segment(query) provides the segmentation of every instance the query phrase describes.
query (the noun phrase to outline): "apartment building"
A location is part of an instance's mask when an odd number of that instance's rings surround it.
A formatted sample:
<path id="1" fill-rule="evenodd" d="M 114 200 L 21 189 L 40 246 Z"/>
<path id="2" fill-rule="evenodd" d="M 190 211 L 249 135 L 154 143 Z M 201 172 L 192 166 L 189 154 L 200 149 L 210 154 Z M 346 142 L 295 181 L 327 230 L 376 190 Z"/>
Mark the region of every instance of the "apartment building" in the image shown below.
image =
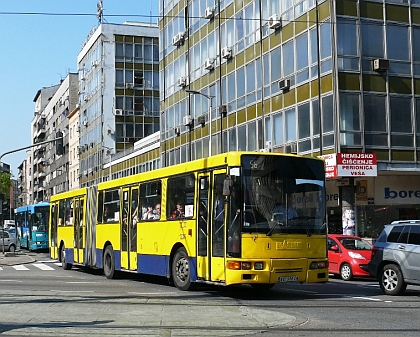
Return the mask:
<path id="1" fill-rule="evenodd" d="M 420 176 L 420 43 L 420 0 L 378 0 L 364 1 L 342 0 L 288 0 L 282 1 L 260 0 L 173 0 L 160 2 L 160 77 L 162 166 L 166 166 L 231 150 L 290 152 L 310 156 L 329 155 L 333 160 L 329 164 L 334 172 L 343 163 L 336 160 L 346 155 L 363 164 L 347 166 L 344 173 L 327 175 L 328 224 L 331 232 L 343 232 L 375 237 L 383 225 L 393 220 L 420 217 Z M 370 161 L 361 161 L 363 154 L 373 155 Z"/>
<path id="2" fill-rule="evenodd" d="M 140 158 L 122 163 L 111 172 L 103 172 L 105 165 L 109 163 L 113 156 L 119 158 L 133 151 L 134 143 L 154 133 L 159 130 L 159 65 L 158 40 L 159 30 L 157 25 L 133 22 L 126 22 L 122 24 L 114 24 L 102 23 L 90 33 L 83 45 L 77 59 L 79 78 L 79 159 L 80 167 L 78 176 L 82 187 L 89 186 L 116 176 L 120 172 L 140 164 Z M 149 160 L 156 160 L 161 155 L 156 151 L 155 157 Z"/>

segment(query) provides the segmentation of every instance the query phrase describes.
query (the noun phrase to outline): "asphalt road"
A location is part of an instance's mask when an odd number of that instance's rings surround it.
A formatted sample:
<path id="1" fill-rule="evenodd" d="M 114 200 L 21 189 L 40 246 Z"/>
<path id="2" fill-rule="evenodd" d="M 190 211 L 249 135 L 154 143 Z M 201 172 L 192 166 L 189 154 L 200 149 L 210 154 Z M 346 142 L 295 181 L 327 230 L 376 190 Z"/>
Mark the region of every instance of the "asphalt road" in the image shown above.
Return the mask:
<path id="1" fill-rule="evenodd" d="M 67 272 L 46 257 L 40 256 L 40 261 L 19 266 L 3 266 L 0 271 L 0 332 L 1 336 L 143 336 L 262 336 L 266 337 L 283 336 L 370 336 L 420 336 L 420 287 L 409 287 L 403 296 L 392 297 L 383 295 L 375 280 L 359 280 L 347 282 L 332 278 L 327 284 L 315 285 L 283 284 L 275 286 L 272 291 L 258 292 L 247 286 L 239 286 L 230 288 L 212 287 L 201 287 L 191 292 L 182 292 L 167 284 L 166 279 L 147 277 L 124 273 L 115 280 L 108 280 L 97 271 L 74 268 Z"/>

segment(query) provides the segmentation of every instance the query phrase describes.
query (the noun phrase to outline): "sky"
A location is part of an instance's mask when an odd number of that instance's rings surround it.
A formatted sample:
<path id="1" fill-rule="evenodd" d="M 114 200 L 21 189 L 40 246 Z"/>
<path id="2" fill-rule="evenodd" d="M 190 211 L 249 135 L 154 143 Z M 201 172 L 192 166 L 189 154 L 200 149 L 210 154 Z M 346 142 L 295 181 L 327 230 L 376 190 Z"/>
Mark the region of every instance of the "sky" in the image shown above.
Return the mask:
<path id="1" fill-rule="evenodd" d="M 34 98 L 39 89 L 59 84 L 61 79 L 65 78 L 69 72 L 77 72 L 77 56 L 81 50 L 82 45 L 92 28 L 98 26 L 97 11 L 97 0 L 0 0 L 0 7 L 0 156 L 7 152 L 31 145 L 31 122 L 34 116 L 35 107 Z M 158 23 L 158 0 L 103 0 L 103 22 L 121 24 L 127 21 L 133 21 Z M 26 159 L 27 149 L 2 156 L 1 161 L 10 165 L 14 180 L 19 174 L 18 166 Z"/>

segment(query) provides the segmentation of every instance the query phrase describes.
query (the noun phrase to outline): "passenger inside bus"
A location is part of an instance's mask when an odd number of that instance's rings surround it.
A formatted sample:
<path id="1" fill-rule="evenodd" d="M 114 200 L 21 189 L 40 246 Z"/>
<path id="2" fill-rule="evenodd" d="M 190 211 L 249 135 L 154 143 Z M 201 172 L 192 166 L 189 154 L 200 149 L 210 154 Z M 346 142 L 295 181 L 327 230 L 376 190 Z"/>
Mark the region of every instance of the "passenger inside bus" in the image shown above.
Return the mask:
<path id="1" fill-rule="evenodd" d="M 172 212 L 171 217 L 172 218 L 178 218 L 183 217 L 185 216 L 184 211 L 184 204 L 183 202 L 179 200 L 176 204 L 176 209 Z"/>

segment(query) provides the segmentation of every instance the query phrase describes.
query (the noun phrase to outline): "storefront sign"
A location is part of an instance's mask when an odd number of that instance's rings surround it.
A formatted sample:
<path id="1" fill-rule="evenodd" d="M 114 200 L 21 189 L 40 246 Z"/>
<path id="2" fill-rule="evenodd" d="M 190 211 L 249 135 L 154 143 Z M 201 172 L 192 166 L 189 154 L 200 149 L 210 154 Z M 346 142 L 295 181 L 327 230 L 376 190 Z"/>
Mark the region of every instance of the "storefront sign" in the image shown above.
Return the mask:
<path id="1" fill-rule="evenodd" d="M 375 184 L 376 185 L 375 192 L 375 202 L 378 204 L 392 204 L 396 205 L 399 204 L 408 205 L 413 204 L 417 205 L 420 204 L 420 176 L 385 176 L 383 177 L 378 177 Z"/>
<path id="2" fill-rule="evenodd" d="M 320 156 L 320 158 L 324 159 L 326 167 L 326 179 L 330 179 L 340 177 L 365 177 L 369 176 L 376 177 L 377 175 L 377 167 L 376 154 L 372 153 L 335 153 L 337 154 L 332 154 Z"/>
<path id="3" fill-rule="evenodd" d="M 337 153 L 337 172 L 338 176 L 345 177 L 373 176 L 377 177 L 377 169 L 376 154 L 370 153 Z"/>

